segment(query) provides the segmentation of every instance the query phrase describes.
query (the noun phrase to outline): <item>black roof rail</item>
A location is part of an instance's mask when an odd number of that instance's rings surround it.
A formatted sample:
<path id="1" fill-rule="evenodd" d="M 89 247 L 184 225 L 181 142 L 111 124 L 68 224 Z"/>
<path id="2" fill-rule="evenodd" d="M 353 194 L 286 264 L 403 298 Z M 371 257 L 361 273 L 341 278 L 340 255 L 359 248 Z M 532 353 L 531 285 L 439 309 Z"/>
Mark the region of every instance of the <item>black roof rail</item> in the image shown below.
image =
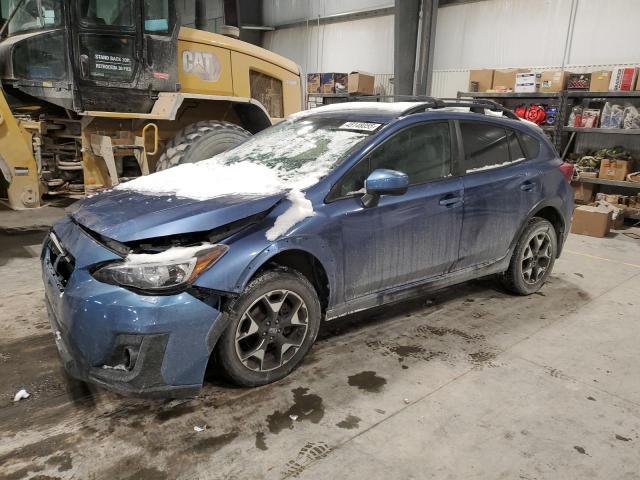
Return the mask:
<path id="1" fill-rule="evenodd" d="M 440 98 L 423 95 L 356 95 L 347 97 L 348 101 L 377 101 L 389 99 L 396 101 L 416 102 L 417 104 L 402 112 L 403 116 L 417 113 L 421 113 L 429 109 L 437 109 L 451 107 L 460 107 L 469 108 L 471 112 L 485 114 L 485 109 L 498 112 L 502 112 L 505 117 L 516 120 L 522 120 L 514 112 L 495 101 L 487 99 L 467 98 Z"/>

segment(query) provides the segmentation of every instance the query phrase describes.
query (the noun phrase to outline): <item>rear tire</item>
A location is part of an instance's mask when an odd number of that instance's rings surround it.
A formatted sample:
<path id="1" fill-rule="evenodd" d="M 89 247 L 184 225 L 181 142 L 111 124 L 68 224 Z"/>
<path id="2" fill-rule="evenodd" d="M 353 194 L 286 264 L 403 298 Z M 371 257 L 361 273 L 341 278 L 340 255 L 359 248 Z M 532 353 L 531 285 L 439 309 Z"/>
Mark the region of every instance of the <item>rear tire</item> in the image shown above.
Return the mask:
<path id="1" fill-rule="evenodd" d="M 557 236 L 553 225 L 548 221 L 542 218 L 534 217 L 530 221 L 522 233 L 514 250 L 508 270 L 503 273 L 501 280 L 506 289 L 518 295 L 529 295 L 535 293 L 541 288 L 552 271 L 557 253 Z"/>
<path id="2" fill-rule="evenodd" d="M 167 143 L 165 151 L 160 157 L 156 166 L 156 171 L 164 170 L 185 163 L 193 163 L 210 158 L 235 146 L 247 139 L 251 134 L 239 126 L 228 122 L 209 120 L 189 125 L 176 134 L 174 138 Z"/>
<path id="3" fill-rule="evenodd" d="M 215 352 L 217 363 L 227 378 L 237 385 L 248 387 L 264 385 L 282 379 L 299 366 L 315 341 L 320 327 L 322 312 L 316 291 L 310 282 L 299 272 L 285 267 L 264 272 L 249 283 L 240 297 L 232 300 L 224 310 L 231 318 L 229 324 L 218 342 Z"/>

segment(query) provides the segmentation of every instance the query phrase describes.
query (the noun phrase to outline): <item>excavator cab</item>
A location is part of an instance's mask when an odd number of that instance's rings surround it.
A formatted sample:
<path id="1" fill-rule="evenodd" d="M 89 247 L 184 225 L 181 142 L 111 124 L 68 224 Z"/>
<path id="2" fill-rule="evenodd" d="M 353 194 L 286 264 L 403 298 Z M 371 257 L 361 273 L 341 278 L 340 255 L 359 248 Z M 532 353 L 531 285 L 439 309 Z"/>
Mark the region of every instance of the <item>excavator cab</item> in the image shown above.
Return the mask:
<path id="1" fill-rule="evenodd" d="M 7 38 L 0 46 L 0 56 L 3 60 L 2 79 L 16 90 L 78 112 L 87 111 L 117 111 L 148 113 L 153 106 L 155 93 L 178 90 L 176 55 L 178 33 L 180 26 L 174 0 L 2 0 L 3 16 L 7 15 L 5 30 Z"/>
<path id="2" fill-rule="evenodd" d="M 14 209 L 38 207 L 43 197 L 90 195 L 133 178 L 184 163 L 192 163 L 221 153 L 302 108 L 302 85 L 299 66 L 284 57 L 238 39 L 237 3 L 232 1 L 189 0 L 0 0 L 2 19 L 0 42 L 0 199 Z M 219 18 L 224 22 L 219 28 L 225 35 L 209 31 Z"/>

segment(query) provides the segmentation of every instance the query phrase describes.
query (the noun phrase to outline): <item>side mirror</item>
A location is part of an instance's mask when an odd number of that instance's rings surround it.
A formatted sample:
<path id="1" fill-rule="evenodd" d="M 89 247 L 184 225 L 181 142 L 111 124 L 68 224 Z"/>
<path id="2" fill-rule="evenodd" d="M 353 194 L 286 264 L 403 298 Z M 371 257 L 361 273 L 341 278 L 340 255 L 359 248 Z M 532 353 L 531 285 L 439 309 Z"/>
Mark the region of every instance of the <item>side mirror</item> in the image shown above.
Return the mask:
<path id="1" fill-rule="evenodd" d="M 367 208 L 377 206 L 380 196 L 385 195 L 391 195 L 398 196 L 406 193 L 409 186 L 409 177 L 404 173 L 393 170 L 385 169 L 377 169 L 371 173 L 365 181 L 365 194 L 362 198 L 363 205 Z"/>

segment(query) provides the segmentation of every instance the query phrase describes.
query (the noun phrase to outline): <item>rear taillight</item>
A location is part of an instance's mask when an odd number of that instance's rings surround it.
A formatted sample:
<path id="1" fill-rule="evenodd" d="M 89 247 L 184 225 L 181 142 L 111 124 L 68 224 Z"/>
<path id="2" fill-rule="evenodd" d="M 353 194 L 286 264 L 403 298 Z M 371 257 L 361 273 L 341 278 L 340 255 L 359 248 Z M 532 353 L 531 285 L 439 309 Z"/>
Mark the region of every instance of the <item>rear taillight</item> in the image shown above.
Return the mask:
<path id="1" fill-rule="evenodd" d="M 567 182 L 571 182 L 573 175 L 574 171 L 574 167 L 573 164 L 567 162 L 563 162 L 559 167 L 563 175 L 567 181 Z"/>

